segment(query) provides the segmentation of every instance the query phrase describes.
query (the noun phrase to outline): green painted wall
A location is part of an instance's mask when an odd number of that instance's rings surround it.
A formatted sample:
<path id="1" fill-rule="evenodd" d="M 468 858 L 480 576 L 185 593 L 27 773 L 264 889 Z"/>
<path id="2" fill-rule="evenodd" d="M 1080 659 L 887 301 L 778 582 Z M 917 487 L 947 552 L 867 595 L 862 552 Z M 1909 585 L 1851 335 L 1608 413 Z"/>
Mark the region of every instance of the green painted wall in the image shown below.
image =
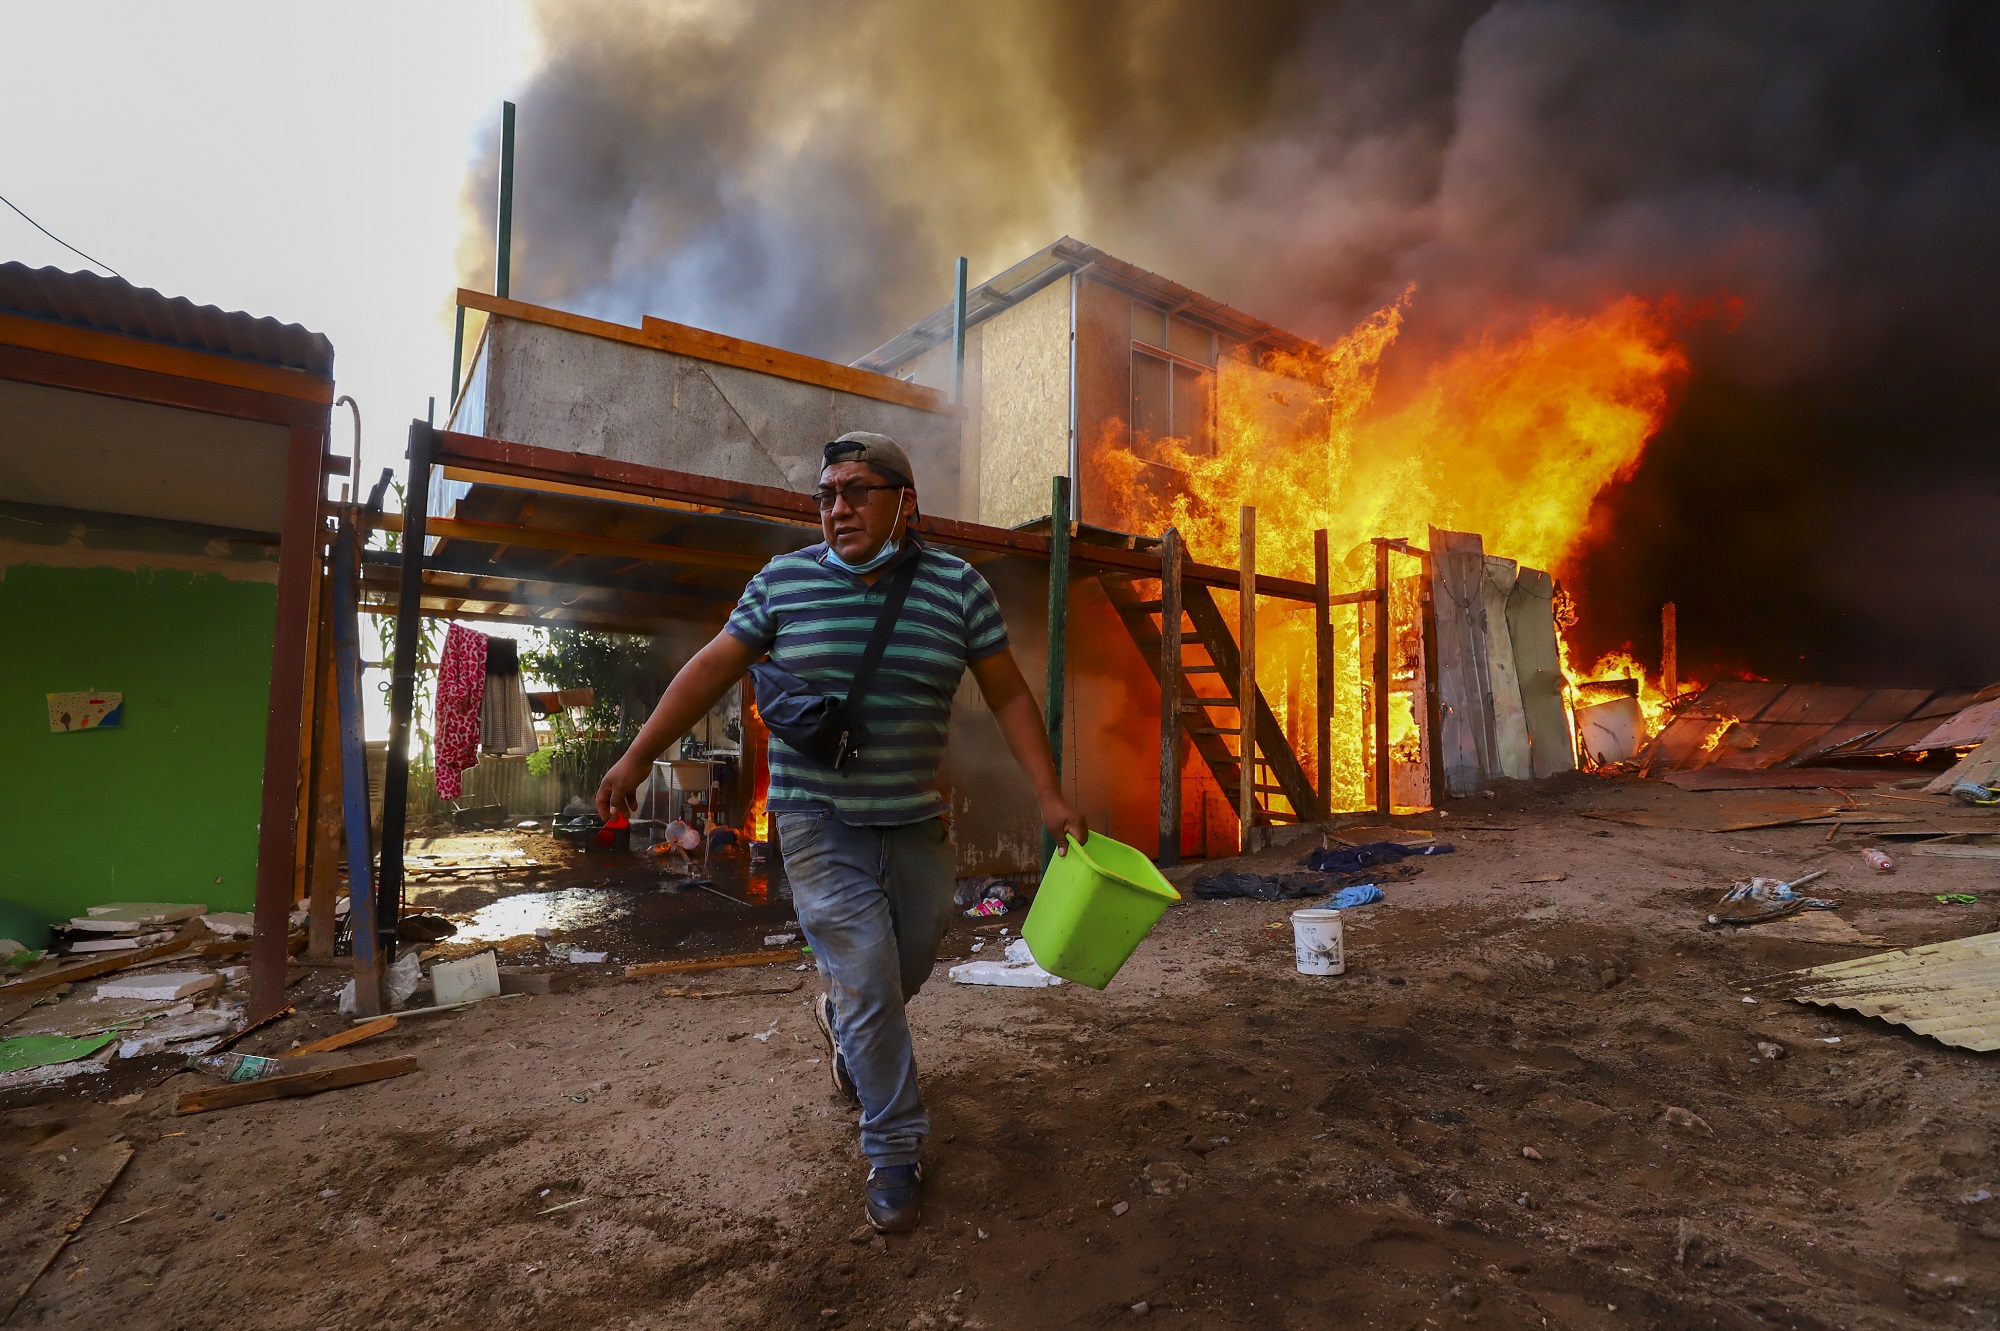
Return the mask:
<path id="1" fill-rule="evenodd" d="M 109 900 L 200 901 L 212 909 L 249 910 L 253 902 L 265 721 L 277 589 L 270 582 L 152 568 L 56 567 L 27 563 L 0 567 L 0 897 L 20 902 L 54 920 Z M 119 728 L 62 734 L 49 731 L 46 693 L 73 690 L 121 691 L 125 700 Z"/>

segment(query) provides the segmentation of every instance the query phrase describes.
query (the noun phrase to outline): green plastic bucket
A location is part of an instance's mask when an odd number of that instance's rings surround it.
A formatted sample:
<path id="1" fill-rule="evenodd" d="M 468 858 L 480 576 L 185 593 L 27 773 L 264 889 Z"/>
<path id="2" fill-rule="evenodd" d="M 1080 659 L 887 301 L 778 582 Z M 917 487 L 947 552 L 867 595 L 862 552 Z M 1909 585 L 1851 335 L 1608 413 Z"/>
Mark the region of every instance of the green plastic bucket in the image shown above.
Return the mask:
<path id="1" fill-rule="evenodd" d="M 1093 833 L 1086 845 L 1068 837 L 1067 854 L 1053 857 L 1020 933 L 1039 965 L 1051 974 L 1102 991 L 1169 906 L 1182 898 L 1145 854 L 1099 833 Z"/>

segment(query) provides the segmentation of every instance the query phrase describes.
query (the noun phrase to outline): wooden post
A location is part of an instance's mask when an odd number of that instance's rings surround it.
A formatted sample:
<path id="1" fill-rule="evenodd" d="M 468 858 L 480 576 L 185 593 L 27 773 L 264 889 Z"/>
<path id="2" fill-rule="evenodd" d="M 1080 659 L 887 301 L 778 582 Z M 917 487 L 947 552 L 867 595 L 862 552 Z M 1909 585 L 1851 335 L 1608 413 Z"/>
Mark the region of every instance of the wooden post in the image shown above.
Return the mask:
<path id="1" fill-rule="evenodd" d="M 322 408 L 310 422 L 292 424 L 288 438 L 270 682 L 267 703 L 252 937 L 250 1014 L 253 1019 L 274 1013 L 283 1005 L 288 948 L 289 917 L 294 903 L 302 717 L 310 673 L 309 646 L 312 586 L 319 564 L 324 442 L 328 421 Z"/>
<path id="2" fill-rule="evenodd" d="M 1375 804 L 1377 814 L 1388 815 L 1392 812 L 1389 726 L 1390 655 L 1389 651 L 1390 613 L 1389 557 L 1390 541 L 1375 537 L 1375 634 L 1373 667 L 1374 693 Z"/>
<path id="3" fill-rule="evenodd" d="M 1051 541 L 1049 572 L 1048 639 L 1045 713 L 1049 742 L 1059 781 L 1062 771 L 1064 711 L 1066 676 L 1066 630 L 1069 578 L 1071 521 L 1070 510 L 1070 477 L 1056 476 L 1052 480 Z M 1044 827 L 1042 860 L 1045 868 L 1057 850 L 1054 834 Z"/>
<path id="4" fill-rule="evenodd" d="M 1330 560 L 1328 531 L 1322 528 L 1314 533 L 1315 567 L 1315 668 L 1316 686 L 1314 742 L 1317 760 L 1318 817 L 1325 819 L 1331 816 L 1331 725 L 1334 703 L 1333 631 L 1331 621 Z"/>
<path id="5" fill-rule="evenodd" d="M 1677 610 L 1674 602 L 1666 602 L 1662 608 L 1662 691 L 1669 700 L 1678 695 L 1678 665 Z"/>
<path id="6" fill-rule="evenodd" d="M 1239 670 L 1238 693 L 1239 739 L 1239 844 L 1241 853 L 1252 852 L 1256 810 L 1256 596 L 1256 507 L 1244 504 L 1240 510 L 1239 575 Z"/>
<path id="7" fill-rule="evenodd" d="M 408 475 L 404 497 L 404 526 L 399 545 L 400 565 L 391 695 L 390 737 L 383 786 L 384 795 L 379 874 L 374 922 L 386 960 L 393 960 L 394 937 L 404 878 L 404 850 L 409 772 L 409 742 L 415 699 L 418 648 L 421 629 L 422 568 L 424 563 L 432 453 L 437 432 L 423 420 L 412 420 L 408 443 Z M 356 956 L 359 963 L 361 920 L 356 883 L 349 879 L 356 938 Z"/>
<path id="8" fill-rule="evenodd" d="M 1182 764 L 1183 705 L 1181 568 L 1184 554 L 1182 539 L 1176 528 L 1168 528 L 1161 541 L 1161 637 L 1160 660 L 1161 700 L 1160 768 L 1160 812 L 1157 863 L 1164 867 L 1178 864 L 1182 822 L 1181 768 Z"/>

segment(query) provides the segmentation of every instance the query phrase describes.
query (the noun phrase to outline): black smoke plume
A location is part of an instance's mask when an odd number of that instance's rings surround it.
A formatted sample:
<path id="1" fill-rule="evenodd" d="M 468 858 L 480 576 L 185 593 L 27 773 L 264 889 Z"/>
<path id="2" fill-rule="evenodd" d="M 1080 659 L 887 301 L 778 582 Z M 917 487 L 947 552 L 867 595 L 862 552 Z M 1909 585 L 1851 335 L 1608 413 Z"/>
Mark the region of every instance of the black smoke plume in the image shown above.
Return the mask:
<path id="1" fill-rule="evenodd" d="M 1585 609 L 1583 648 L 1657 651 L 1657 605 L 1678 602 L 1684 670 L 1916 685 L 2000 679 L 2000 441 L 1993 428 L 2000 336 L 2000 6 L 1983 3 L 1610 3 L 1563 0 L 1317 4 L 1294 0 L 1022 0 L 974 6 L 894 0 L 627 3 L 540 0 L 541 68 L 520 95 L 514 294 L 623 321 L 651 313 L 847 361 L 945 301 L 956 254 L 985 276 L 1066 232 L 1305 334 L 1331 339 L 1414 281 L 1410 322 L 1387 373 L 1482 332 L 1504 332 L 1538 307 L 1587 310 L 1618 294 L 1740 299 L 1741 316 L 1690 330 L 1693 370 L 1677 413 L 1630 482 L 1605 500 L 1598 543 L 1570 579 Z M 467 282 L 490 269 L 491 153 L 468 181 Z"/>

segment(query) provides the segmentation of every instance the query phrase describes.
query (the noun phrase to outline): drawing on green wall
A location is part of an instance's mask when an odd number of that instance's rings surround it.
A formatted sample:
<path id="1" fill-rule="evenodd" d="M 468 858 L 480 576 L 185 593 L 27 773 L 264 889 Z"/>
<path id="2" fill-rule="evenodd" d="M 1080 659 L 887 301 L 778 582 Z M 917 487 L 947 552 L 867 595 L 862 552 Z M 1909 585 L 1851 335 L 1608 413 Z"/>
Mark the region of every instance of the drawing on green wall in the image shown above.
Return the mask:
<path id="1" fill-rule="evenodd" d="M 59 733 L 120 726 L 123 693 L 87 692 L 51 692 L 47 696 L 51 732 Z"/>

